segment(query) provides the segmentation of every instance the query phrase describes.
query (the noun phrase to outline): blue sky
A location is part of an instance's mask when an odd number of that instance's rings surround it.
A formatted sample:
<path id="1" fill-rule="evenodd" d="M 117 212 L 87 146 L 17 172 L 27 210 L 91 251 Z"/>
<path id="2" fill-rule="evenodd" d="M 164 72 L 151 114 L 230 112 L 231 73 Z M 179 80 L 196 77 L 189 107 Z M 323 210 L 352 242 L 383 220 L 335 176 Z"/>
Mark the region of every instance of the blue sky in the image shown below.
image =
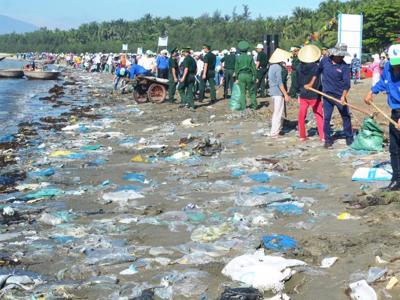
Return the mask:
<path id="1" fill-rule="evenodd" d="M 198 16 L 206 12 L 212 14 L 216 9 L 220 10 L 222 14 L 231 14 L 234 7 L 237 7 L 236 12 L 242 12 L 242 5 L 247 4 L 250 9 L 252 18 L 260 15 L 264 17 L 269 16 L 275 17 L 290 14 L 293 9 L 298 6 L 316 9 L 321 0 L 249 0 L 245 1 L 235 0 L 202 0 L 192 1 L 152 0 L 148 1 L 144 0 L 136 1 L 138 0 L 0 0 L 0 14 L 6 15 L 15 18 L 32 23 L 38 26 L 46 26 L 49 28 L 60 28 L 65 29 L 73 27 L 78 27 L 80 24 L 92 21 L 104 21 L 122 18 L 128 20 L 138 19 L 147 13 L 157 16 L 163 17 L 168 15 L 172 17 L 193 16 Z"/>

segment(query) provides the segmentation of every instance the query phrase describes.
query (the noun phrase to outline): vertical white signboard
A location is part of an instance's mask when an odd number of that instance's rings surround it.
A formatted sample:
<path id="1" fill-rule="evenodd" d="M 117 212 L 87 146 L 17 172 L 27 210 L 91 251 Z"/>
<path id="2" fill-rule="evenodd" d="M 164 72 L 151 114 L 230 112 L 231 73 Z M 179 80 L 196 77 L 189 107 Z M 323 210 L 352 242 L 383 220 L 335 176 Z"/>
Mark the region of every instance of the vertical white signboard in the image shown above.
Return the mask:
<path id="1" fill-rule="evenodd" d="M 363 15 L 339 14 L 338 17 L 338 43 L 345 43 L 348 47 L 348 51 L 351 55 L 351 57 L 346 57 L 345 60 L 348 63 L 350 63 L 352 58 L 353 58 L 354 54 L 357 54 L 357 57 L 361 59 L 362 51 L 362 39 L 363 19 Z"/>

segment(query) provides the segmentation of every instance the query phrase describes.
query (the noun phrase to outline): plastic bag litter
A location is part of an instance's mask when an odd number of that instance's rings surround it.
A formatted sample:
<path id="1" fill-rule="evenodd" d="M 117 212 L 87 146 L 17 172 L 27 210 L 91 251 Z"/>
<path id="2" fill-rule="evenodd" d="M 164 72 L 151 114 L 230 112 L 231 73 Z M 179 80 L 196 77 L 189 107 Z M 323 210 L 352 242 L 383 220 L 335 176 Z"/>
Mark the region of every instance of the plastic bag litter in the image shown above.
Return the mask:
<path id="1" fill-rule="evenodd" d="M 254 288 L 231 288 L 227 287 L 221 295 L 219 299 L 220 300 L 231 300 L 235 299 L 246 300 L 261 300 L 264 298 L 262 293 L 256 289 Z"/>
<path id="2" fill-rule="evenodd" d="M 293 249 L 297 247 L 297 241 L 295 240 L 291 237 L 286 235 L 279 235 L 273 234 L 275 235 L 270 235 L 262 237 L 263 245 L 266 249 L 267 249 L 275 251 L 287 251 Z"/>
<path id="3" fill-rule="evenodd" d="M 314 189 L 327 190 L 328 188 L 328 186 L 324 184 L 320 183 L 308 183 L 300 182 L 296 182 L 292 184 L 292 188 L 295 189 Z"/>
<path id="4" fill-rule="evenodd" d="M 330 268 L 338 259 L 338 257 L 328 257 L 324 258 L 321 262 L 321 264 L 320 268 Z"/>
<path id="5" fill-rule="evenodd" d="M 113 265 L 127 262 L 131 262 L 135 260 L 135 257 L 129 253 L 127 249 L 123 248 L 102 248 L 98 249 L 86 249 L 82 252 L 87 256 L 84 262 L 89 265 L 97 265 L 102 266 Z"/>
<path id="6" fill-rule="evenodd" d="M 74 154 L 74 152 L 66 150 L 58 150 L 53 152 L 48 156 L 53 157 L 57 157 L 68 156 L 72 154 Z"/>
<path id="7" fill-rule="evenodd" d="M 80 150 L 87 151 L 92 151 L 100 149 L 103 146 L 99 144 L 95 145 L 88 145 L 80 147 Z"/>
<path id="8" fill-rule="evenodd" d="M 283 193 L 283 191 L 282 189 L 278 187 L 268 186 L 254 186 L 250 188 L 250 191 L 254 194 L 258 195 L 262 195 L 270 193 Z"/>
<path id="9" fill-rule="evenodd" d="M 390 181 L 392 177 L 391 170 L 387 170 L 386 168 L 369 168 L 361 167 L 363 168 L 358 168 L 354 173 L 352 177 L 352 181 Z"/>
<path id="10" fill-rule="evenodd" d="M 368 275 L 367 280 L 368 283 L 372 283 L 378 280 L 386 274 L 388 270 L 387 268 L 382 269 L 382 268 L 375 267 L 371 267 L 368 271 Z"/>
<path id="11" fill-rule="evenodd" d="M 179 271 L 173 271 L 158 275 L 154 279 L 160 279 L 160 288 L 155 288 L 155 294 L 162 299 L 175 299 L 181 296 L 191 299 L 198 299 L 198 297 L 208 289 L 207 285 L 204 281 L 211 276 L 209 273 L 202 271 L 195 270 L 189 269 L 190 270 Z"/>
<path id="12" fill-rule="evenodd" d="M 231 99 L 230 97 L 229 102 L 229 108 L 234 111 L 237 111 L 245 109 L 241 107 L 240 101 L 241 93 L 239 85 L 236 83 L 233 84 Z"/>
<path id="13" fill-rule="evenodd" d="M 69 212 L 65 211 L 57 211 L 59 212 L 50 213 L 43 213 L 39 219 L 37 220 L 40 222 L 45 224 L 54 226 L 57 225 L 67 222 L 70 222 L 72 213 L 71 215 Z"/>
<path id="14" fill-rule="evenodd" d="M 137 173 L 128 173 L 122 177 L 122 179 L 128 181 L 132 181 L 144 183 L 148 183 L 149 182 L 145 175 Z"/>
<path id="15" fill-rule="evenodd" d="M 103 200 L 111 202 L 126 202 L 130 200 L 140 199 L 145 197 L 143 195 L 133 190 L 121 190 L 123 191 L 118 191 L 106 193 L 102 195 Z"/>
<path id="16" fill-rule="evenodd" d="M 242 282 L 255 288 L 261 290 L 271 290 L 277 293 L 284 289 L 284 282 L 290 278 L 295 273 L 290 267 L 306 265 L 306 263 L 302 261 L 293 259 L 287 259 L 277 256 L 268 256 L 264 254 L 264 250 L 260 249 L 253 254 L 246 254 L 233 259 L 222 269 L 222 274 L 229 277 L 233 280 Z"/>
<path id="17" fill-rule="evenodd" d="M 193 231 L 191 235 L 191 239 L 194 241 L 201 242 L 208 242 L 216 240 L 222 236 L 223 235 L 228 233 L 232 231 L 233 229 L 231 225 L 227 223 L 224 223 L 219 226 L 212 226 L 208 227 L 204 226 L 200 226 Z"/>
<path id="18" fill-rule="evenodd" d="M 351 148 L 355 150 L 380 151 L 382 150 L 383 139 L 384 137 L 383 135 L 383 131 L 373 118 L 365 118 L 359 132 L 355 138 L 353 143 L 351 144 Z"/>
<path id="19" fill-rule="evenodd" d="M 265 206 L 274 202 L 278 202 L 287 201 L 292 199 L 292 195 L 285 193 L 274 193 L 270 192 L 266 194 L 258 195 L 256 195 L 252 193 L 248 193 L 240 191 L 239 191 L 235 200 L 235 204 L 241 206 Z"/>
<path id="20" fill-rule="evenodd" d="M 29 193 L 24 196 L 24 199 L 28 200 L 35 199 L 44 198 L 48 198 L 61 195 L 64 194 L 64 191 L 60 189 L 54 188 L 44 188 L 46 189 L 42 189 L 36 192 Z"/>
<path id="21" fill-rule="evenodd" d="M 46 169 L 34 171 L 29 172 L 29 176 L 36 177 L 47 177 L 51 176 L 55 174 L 55 172 L 54 168 L 48 168 Z"/>
<path id="22" fill-rule="evenodd" d="M 284 215 L 299 215 L 303 214 L 303 208 L 297 203 L 270 203 L 272 204 L 268 205 L 268 208 L 273 210 Z"/>
<path id="23" fill-rule="evenodd" d="M 255 174 L 251 174 L 247 176 L 254 181 L 261 183 L 265 183 L 269 182 L 270 178 L 268 174 L 264 173 L 253 173 Z"/>
<path id="24" fill-rule="evenodd" d="M 376 293 L 372 287 L 368 285 L 367 281 L 363 280 L 361 280 L 350 284 L 349 286 L 351 290 L 350 296 L 352 300 L 377 300 L 377 296 Z"/>

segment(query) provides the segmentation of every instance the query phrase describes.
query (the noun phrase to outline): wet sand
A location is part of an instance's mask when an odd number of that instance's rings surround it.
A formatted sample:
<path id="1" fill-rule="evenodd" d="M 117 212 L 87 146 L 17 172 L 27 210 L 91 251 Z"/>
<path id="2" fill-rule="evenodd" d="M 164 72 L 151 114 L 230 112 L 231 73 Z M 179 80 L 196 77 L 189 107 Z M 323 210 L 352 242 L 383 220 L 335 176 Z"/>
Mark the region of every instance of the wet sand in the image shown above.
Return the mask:
<path id="1" fill-rule="evenodd" d="M 179 108 L 176 104 L 135 104 L 131 96 L 112 95 L 110 76 L 70 71 L 69 78 L 75 85 L 66 85 L 56 101 L 62 102 L 64 97 L 86 97 L 91 106 L 85 110 L 77 110 L 65 115 L 58 129 L 40 147 L 12 167 L 28 171 L 53 167 L 56 175 L 44 178 L 27 178 L 24 182 L 48 182 L 67 193 L 48 199 L 39 199 L 28 204 L 9 201 L 8 204 L 27 218 L 2 225 L 2 233 L 20 233 L 18 237 L 2 240 L 3 253 L 19 259 L 15 269 L 25 269 L 43 275 L 47 283 L 28 292 L 18 289 L 8 291 L 4 297 L 34 295 L 59 295 L 88 299 L 133 299 L 140 289 L 156 288 L 156 294 L 165 296 L 165 275 L 169 275 L 173 299 L 218 299 L 224 288 L 241 286 L 221 274 L 222 268 L 234 257 L 255 251 L 261 244 L 262 237 L 269 234 L 286 234 L 297 240 L 297 248 L 286 252 L 283 257 L 304 260 L 309 266 L 300 270 L 286 284 L 285 292 L 293 299 L 346 299 L 345 288 L 358 277 L 354 273 L 367 273 L 370 267 L 388 267 L 387 276 L 371 285 L 382 300 L 386 292 L 394 299 L 400 299 L 400 287 L 396 286 L 391 291 L 383 291 L 391 275 L 398 272 L 400 265 L 396 262 L 385 265 L 375 263 L 376 255 L 388 260 L 398 256 L 398 203 L 352 210 L 344 201 L 373 190 L 385 184 L 352 182 L 351 177 L 357 166 L 369 166 L 388 160 L 387 146 L 383 153 L 350 155 L 343 139 L 336 140 L 332 150 L 325 150 L 315 134 L 306 142 L 299 141 L 295 127 L 297 119 L 297 101 L 288 104 L 288 117 L 284 128 L 285 134 L 276 140 L 263 135 L 269 128 L 271 112 L 268 99 L 258 99 L 264 106 L 255 112 L 238 113 L 229 111 L 226 99 L 211 106 L 206 102 L 194 112 Z M 237 206 L 237 198 L 254 186 L 276 186 L 288 193 L 302 205 L 300 214 L 280 213 L 268 206 Z M 103 195 L 129 184 L 140 187 L 136 190 L 145 197 L 117 204 L 104 202 Z M 210 240 L 192 243 L 192 232 L 203 226 L 227 229 Z M 370 85 L 369 79 L 351 88 L 350 98 L 352 103 L 361 105 Z M 53 226 L 39 220 L 46 213 L 64 212 L 68 214 L 61 224 Z M 255 183 L 246 175 L 269 171 L 269 183 Z M 128 173 L 143 173 L 149 182 L 129 182 L 122 178 Z M 101 262 L 90 256 L 99 249 L 104 250 L 103 258 L 110 253 L 126 253 L 125 258 L 109 256 Z M 59 149 L 87 155 L 79 159 L 52 156 Z M 191 148 L 207 136 L 221 144 L 221 149 L 215 146 Z M 333 256 L 340 258 L 330 269 L 319 269 L 322 258 Z M 177 271 L 182 274 L 188 270 L 196 270 L 193 280 L 189 275 L 175 283 L 170 272 Z M 294 183 L 326 185 L 327 188 L 293 188 Z M 211 247 L 215 253 L 211 256 L 198 251 L 199 245 Z M 84 125 L 88 130 L 58 130 L 69 125 Z M 131 275 L 119 274 L 134 263 L 138 273 Z M 363 116 L 354 111 L 353 127 L 358 128 Z M 348 211 L 354 219 L 338 220 L 337 215 Z M 387 110 L 384 95 L 375 98 L 379 106 Z M 264 216 L 267 224 L 252 223 L 254 216 Z M 333 123 L 337 129 L 341 129 L 340 117 L 336 111 Z M 83 150 L 85 145 L 102 145 L 98 150 Z M 245 174 L 238 177 L 232 176 L 232 170 L 243 169 Z M 96 167 L 89 164 L 97 158 L 107 160 Z M 189 117 L 194 124 L 191 128 L 180 124 Z M 177 153 L 188 155 L 187 159 L 170 158 Z M 387 131 L 386 122 L 379 116 L 378 120 Z M 309 129 L 315 123 L 309 113 Z M 204 157 L 204 148 L 212 154 Z M 265 297 L 273 296 L 272 292 L 266 292 Z M 202 277 L 197 271 L 207 272 Z M 200 138 L 190 142 L 190 137 Z M 277 254 L 267 249 L 267 254 Z M 199 256 L 184 256 L 191 253 Z"/>

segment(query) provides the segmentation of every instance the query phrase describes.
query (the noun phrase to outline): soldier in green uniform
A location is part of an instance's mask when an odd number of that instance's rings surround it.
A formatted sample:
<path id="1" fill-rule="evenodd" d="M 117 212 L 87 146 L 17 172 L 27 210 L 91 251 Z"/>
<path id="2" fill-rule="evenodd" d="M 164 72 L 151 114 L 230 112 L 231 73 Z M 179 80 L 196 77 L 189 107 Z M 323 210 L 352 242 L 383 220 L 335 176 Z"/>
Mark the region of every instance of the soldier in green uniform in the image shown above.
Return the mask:
<path id="1" fill-rule="evenodd" d="M 266 97 L 266 79 L 268 68 L 268 59 L 266 54 L 263 50 L 263 46 L 262 44 L 258 44 L 256 48 L 257 56 L 256 60 L 257 80 L 258 80 L 257 85 L 257 91 L 260 90 L 260 96 L 262 97 Z"/>
<path id="2" fill-rule="evenodd" d="M 297 85 L 296 87 L 297 79 L 297 74 L 296 70 L 297 70 L 300 64 L 300 61 L 297 56 L 298 54 L 299 48 L 295 47 L 293 47 L 291 48 L 292 56 L 291 76 L 291 85 L 288 95 L 292 98 L 297 98 Z"/>
<path id="3" fill-rule="evenodd" d="M 240 90 L 241 94 L 240 95 L 241 110 L 244 110 L 246 107 L 246 92 L 249 92 L 251 102 L 250 109 L 257 109 L 256 92 L 256 83 L 255 85 L 257 75 L 256 68 L 252 56 L 246 54 L 249 48 L 249 43 L 246 41 L 242 41 L 238 43 L 238 48 L 240 52 L 240 56 L 236 57 L 235 68 L 235 73 Z"/>
<path id="4" fill-rule="evenodd" d="M 176 85 L 178 82 L 179 69 L 177 59 L 177 48 L 175 48 L 170 51 L 170 57 L 168 61 L 169 68 L 168 79 L 168 98 L 168 102 L 172 103 L 175 101 L 174 96 L 175 98 L 176 89 Z"/>
<path id="5" fill-rule="evenodd" d="M 211 46 L 209 45 L 204 45 L 203 49 L 206 54 L 205 55 L 203 59 L 204 63 L 203 74 L 200 83 L 200 90 L 199 101 L 203 101 L 205 92 L 206 82 L 210 83 L 209 84 L 211 100 L 211 103 L 215 103 L 216 99 L 215 79 L 215 73 L 216 57 L 210 50 Z"/>
<path id="6" fill-rule="evenodd" d="M 195 78 L 196 73 L 197 69 L 196 61 L 194 59 L 190 54 L 190 47 L 182 48 L 182 53 L 185 58 L 182 63 L 183 73 L 179 83 L 178 91 L 179 91 L 181 102 L 183 105 L 192 109 L 196 109 L 195 108 L 193 97 Z"/>
<path id="7" fill-rule="evenodd" d="M 236 48 L 232 47 L 229 54 L 224 56 L 221 60 L 222 66 L 223 66 L 224 78 L 224 98 L 228 98 L 228 88 L 231 94 L 232 93 L 233 81 L 233 76 L 235 67 L 236 55 Z"/>

